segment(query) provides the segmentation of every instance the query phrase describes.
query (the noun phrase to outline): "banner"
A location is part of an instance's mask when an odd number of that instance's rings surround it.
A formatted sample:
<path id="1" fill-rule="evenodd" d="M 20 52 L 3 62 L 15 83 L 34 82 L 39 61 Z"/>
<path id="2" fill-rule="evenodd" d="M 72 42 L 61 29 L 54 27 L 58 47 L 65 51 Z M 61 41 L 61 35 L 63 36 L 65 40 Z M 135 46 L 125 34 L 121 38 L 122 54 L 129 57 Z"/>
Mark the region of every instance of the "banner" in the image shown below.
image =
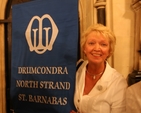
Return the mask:
<path id="1" fill-rule="evenodd" d="M 10 93 L 13 109 L 15 113 L 69 113 L 73 109 L 75 109 L 73 101 L 75 81 L 76 63 L 77 58 L 78 28 L 78 0 L 36 0 L 34 1 L 20 4 L 12 6 L 12 62 L 11 67 L 12 71 L 11 78 L 11 84 Z"/>

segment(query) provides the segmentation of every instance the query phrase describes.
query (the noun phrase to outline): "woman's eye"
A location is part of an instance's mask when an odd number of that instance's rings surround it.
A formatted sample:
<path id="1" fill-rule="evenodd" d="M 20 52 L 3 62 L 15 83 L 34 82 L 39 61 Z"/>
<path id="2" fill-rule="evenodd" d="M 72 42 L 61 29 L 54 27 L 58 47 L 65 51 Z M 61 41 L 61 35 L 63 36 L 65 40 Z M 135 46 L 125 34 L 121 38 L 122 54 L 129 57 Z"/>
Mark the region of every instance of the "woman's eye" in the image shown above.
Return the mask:
<path id="1" fill-rule="evenodd" d="M 103 46 L 107 46 L 107 44 L 103 43 L 104 44 L 100 44 Z"/>
<path id="2" fill-rule="evenodd" d="M 90 42 L 87 44 L 91 45 L 94 45 L 94 42 Z"/>

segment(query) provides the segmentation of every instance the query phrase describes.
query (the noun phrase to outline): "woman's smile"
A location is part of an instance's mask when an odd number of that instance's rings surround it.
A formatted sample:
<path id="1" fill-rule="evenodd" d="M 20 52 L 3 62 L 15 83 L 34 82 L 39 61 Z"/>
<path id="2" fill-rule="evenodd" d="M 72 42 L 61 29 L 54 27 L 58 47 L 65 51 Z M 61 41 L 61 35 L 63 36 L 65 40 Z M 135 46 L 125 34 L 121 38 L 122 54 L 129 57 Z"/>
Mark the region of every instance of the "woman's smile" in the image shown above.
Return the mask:
<path id="1" fill-rule="evenodd" d="M 95 57 L 99 57 L 103 55 L 99 53 L 98 53 L 93 53 L 91 54 Z"/>

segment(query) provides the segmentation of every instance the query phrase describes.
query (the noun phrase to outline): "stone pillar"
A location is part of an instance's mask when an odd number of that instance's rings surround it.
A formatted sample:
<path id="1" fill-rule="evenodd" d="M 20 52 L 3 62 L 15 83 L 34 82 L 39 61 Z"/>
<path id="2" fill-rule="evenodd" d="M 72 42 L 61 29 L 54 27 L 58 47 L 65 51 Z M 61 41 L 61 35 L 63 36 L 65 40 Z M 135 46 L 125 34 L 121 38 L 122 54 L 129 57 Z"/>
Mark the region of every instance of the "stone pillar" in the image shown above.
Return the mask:
<path id="1" fill-rule="evenodd" d="M 133 0 L 132 5 L 131 3 L 131 7 L 132 7 L 135 14 L 135 18 L 134 16 L 135 20 L 134 33 L 134 68 L 133 72 L 128 75 L 128 84 L 129 86 L 135 83 L 140 81 L 141 79 L 141 53 L 140 55 L 141 51 L 141 1 L 139 0 Z"/>
<path id="2" fill-rule="evenodd" d="M 135 22 L 134 35 L 135 33 L 134 38 L 134 46 L 135 44 L 134 49 L 134 70 L 141 71 L 141 56 L 138 51 L 140 51 L 141 49 L 141 1 L 139 0 L 133 0 L 132 5 L 131 5 L 133 9 L 133 10 L 135 13 Z"/>
<path id="3" fill-rule="evenodd" d="M 5 39 L 4 24 L 0 24 L 0 113 L 6 113 L 6 88 L 5 77 L 6 79 L 5 70 Z M 4 19 L 5 15 L 5 10 L 6 4 L 8 0 L 0 0 L 0 7 L 1 5 L 0 10 L 0 20 Z"/>
<path id="4" fill-rule="evenodd" d="M 100 24 L 106 25 L 106 19 L 105 10 L 106 4 L 106 0 L 97 0 L 95 4 L 94 5 L 94 6 L 97 10 L 97 23 L 102 23 Z"/>
<path id="5" fill-rule="evenodd" d="M 80 40 L 81 42 L 81 37 L 83 33 L 90 25 L 95 24 L 93 23 L 95 19 L 94 18 L 93 13 L 94 9 L 94 5 L 92 4 L 94 4 L 94 0 L 79 0 L 79 15 L 80 29 Z M 80 57 L 84 59 L 86 59 L 86 58 L 83 52 L 82 48 L 80 48 Z"/>

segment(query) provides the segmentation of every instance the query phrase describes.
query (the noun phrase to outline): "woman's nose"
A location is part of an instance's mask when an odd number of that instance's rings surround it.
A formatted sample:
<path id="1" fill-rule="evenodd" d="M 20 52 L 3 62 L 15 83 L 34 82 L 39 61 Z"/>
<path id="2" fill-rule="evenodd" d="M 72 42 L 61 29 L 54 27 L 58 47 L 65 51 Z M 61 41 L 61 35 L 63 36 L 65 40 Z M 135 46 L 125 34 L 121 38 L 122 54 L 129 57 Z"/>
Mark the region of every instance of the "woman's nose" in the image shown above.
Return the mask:
<path id="1" fill-rule="evenodd" d="M 100 46 L 97 42 L 94 47 L 95 50 L 100 50 Z"/>

